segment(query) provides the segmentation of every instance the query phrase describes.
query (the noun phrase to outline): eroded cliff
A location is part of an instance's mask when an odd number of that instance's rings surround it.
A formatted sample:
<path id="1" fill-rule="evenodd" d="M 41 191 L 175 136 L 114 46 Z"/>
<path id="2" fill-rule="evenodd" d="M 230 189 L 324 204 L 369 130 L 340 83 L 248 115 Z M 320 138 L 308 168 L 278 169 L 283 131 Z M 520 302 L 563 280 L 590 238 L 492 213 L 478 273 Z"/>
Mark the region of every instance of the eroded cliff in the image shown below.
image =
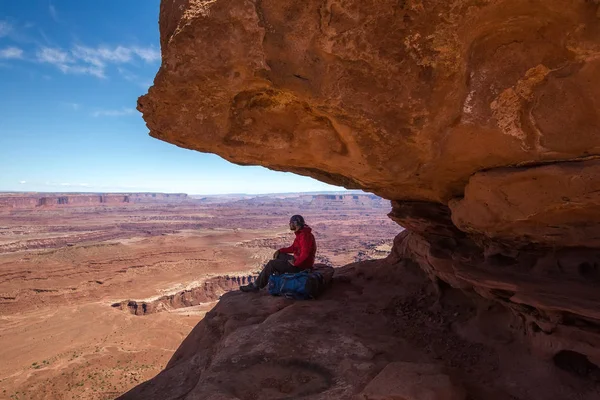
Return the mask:
<path id="1" fill-rule="evenodd" d="M 288 1 L 248 0 L 162 0 L 160 22 L 163 62 L 153 86 L 138 104 L 152 136 L 183 147 L 217 154 L 240 165 L 254 164 L 305 175 L 349 188 L 361 188 L 393 201 L 390 217 L 407 229 L 395 242 L 395 256 L 415 259 L 442 291 L 446 284 L 500 303 L 521 319 L 524 338 L 549 359 L 571 351 L 600 366 L 600 151 L 600 9 L 597 1 L 559 0 L 356 1 L 352 0 Z"/>

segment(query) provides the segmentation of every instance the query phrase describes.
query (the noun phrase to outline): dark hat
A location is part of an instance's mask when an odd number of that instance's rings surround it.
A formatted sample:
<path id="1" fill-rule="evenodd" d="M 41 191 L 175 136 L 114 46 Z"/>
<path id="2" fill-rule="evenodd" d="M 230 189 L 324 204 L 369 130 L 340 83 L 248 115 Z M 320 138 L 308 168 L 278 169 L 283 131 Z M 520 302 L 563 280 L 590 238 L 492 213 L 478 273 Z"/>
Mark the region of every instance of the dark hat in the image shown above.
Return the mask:
<path id="1" fill-rule="evenodd" d="M 300 226 L 304 226 L 305 224 L 304 218 L 300 215 L 293 215 L 290 219 L 290 223 L 293 222 L 297 223 Z"/>

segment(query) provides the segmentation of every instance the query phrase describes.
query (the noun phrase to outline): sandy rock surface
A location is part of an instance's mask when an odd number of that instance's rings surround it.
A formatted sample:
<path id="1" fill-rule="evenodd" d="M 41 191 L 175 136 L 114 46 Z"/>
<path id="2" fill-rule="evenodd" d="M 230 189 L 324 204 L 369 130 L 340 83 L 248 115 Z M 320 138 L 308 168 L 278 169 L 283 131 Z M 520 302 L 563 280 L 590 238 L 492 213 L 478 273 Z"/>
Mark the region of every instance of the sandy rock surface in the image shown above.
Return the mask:
<path id="1" fill-rule="evenodd" d="M 174 399 L 249 400 L 300 399 L 333 400 L 357 399 L 448 400 L 478 399 L 492 400 L 531 399 L 560 400 L 571 398 L 594 400 L 600 396 L 600 385 L 583 377 L 573 376 L 572 368 L 580 368 L 569 356 L 558 366 L 528 351 L 528 337 L 523 335 L 524 323 L 510 311 L 478 296 L 466 295 L 458 289 L 445 289 L 442 297 L 437 296 L 425 274 L 413 263 L 397 260 L 393 255 L 387 259 L 352 264 L 336 270 L 332 286 L 319 300 L 295 301 L 262 293 L 231 292 L 224 295 L 219 303 L 194 329 L 184 341 L 160 374 L 123 395 L 119 400 L 167 400 Z"/>

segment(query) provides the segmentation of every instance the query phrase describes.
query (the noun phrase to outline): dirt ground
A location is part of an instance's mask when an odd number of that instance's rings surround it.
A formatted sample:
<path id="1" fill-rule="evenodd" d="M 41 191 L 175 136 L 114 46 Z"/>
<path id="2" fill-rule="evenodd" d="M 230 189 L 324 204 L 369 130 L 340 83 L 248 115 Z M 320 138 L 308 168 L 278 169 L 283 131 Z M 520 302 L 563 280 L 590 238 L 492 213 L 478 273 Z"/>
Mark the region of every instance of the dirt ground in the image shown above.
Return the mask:
<path id="1" fill-rule="evenodd" d="M 342 266 L 352 262 L 385 257 L 389 252 L 394 236 L 402 229 L 387 218 L 388 206 L 327 204 L 311 205 L 297 200 L 263 199 L 259 202 L 241 201 L 224 204 L 176 204 L 78 208 L 66 207 L 0 210 L 0 370 L 0 399 L 112 399 L 161 371 L 182 341 L 212 307 L 220 294 L 237 287 L 235 279 L 255 273 L 277 248 L 291 243 L 294 235 L 286 228 L 289 215 L 302 213 L 314 231 L 318 244 L 317 261 Z M 126 308 L 114 307 L 120 303 L 150 301 L 163 298 L 175 299 L 156 312 L 144 315 L 135 315 Z M 181 307 L 183 297 L 205 291 L 204 300 L 192 299 L 193 307 Z"/>

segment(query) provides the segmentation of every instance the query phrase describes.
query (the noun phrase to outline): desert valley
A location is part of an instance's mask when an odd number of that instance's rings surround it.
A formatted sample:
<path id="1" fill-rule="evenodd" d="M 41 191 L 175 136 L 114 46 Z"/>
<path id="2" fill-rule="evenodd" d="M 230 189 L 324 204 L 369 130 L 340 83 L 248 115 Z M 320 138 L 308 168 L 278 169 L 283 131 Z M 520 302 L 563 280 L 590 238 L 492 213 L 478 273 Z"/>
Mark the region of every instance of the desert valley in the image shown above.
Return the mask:
<path id="1" fill-rule="evenodd" d="M 600 0 L 490 0 L 322 1 L 170 0 L 115 2 L 0 2 L 0 55 L 4 103 L 0 110 L 0 334 L 0 399 L 236 400 L 600 400 L 600 34 Z M 335 267 L 331 285 L 313 300 L 299 301 L 246 287 L 276 249 L 293 241 L 288 218 L 300 212 L 314 231 L 318 245 L 316 262 Z M 331 190 L 343 187 L 350 191 L 263 195 L 194 196 L 176 192 L 207 193 Z M 127 193 L 37 193 L 74 188 Z"/>
<path id="2" fill-rule="evenodd" d="M 0 360 L 0 399 L 113 399 L 138 384 L 155 376 L 166 364 L 183 340 L 223 294 L 250 280 L 277 248 L 289 245 L 294 237 L 286 225 L 290 215 L 301 212 L 314 230 L 318 243 L 317 261 L 339 267 L 353 262 L 387 257 L 391 248 L 392 238 L 402 229 L 387 217 L 389 202 L 372 195 L 354 193 L 343 195 L 230 196 L 195 198 L 183 195 L 143 194 L 111 195 L 65 194 L 5 194 L 0 196 Z"/>

